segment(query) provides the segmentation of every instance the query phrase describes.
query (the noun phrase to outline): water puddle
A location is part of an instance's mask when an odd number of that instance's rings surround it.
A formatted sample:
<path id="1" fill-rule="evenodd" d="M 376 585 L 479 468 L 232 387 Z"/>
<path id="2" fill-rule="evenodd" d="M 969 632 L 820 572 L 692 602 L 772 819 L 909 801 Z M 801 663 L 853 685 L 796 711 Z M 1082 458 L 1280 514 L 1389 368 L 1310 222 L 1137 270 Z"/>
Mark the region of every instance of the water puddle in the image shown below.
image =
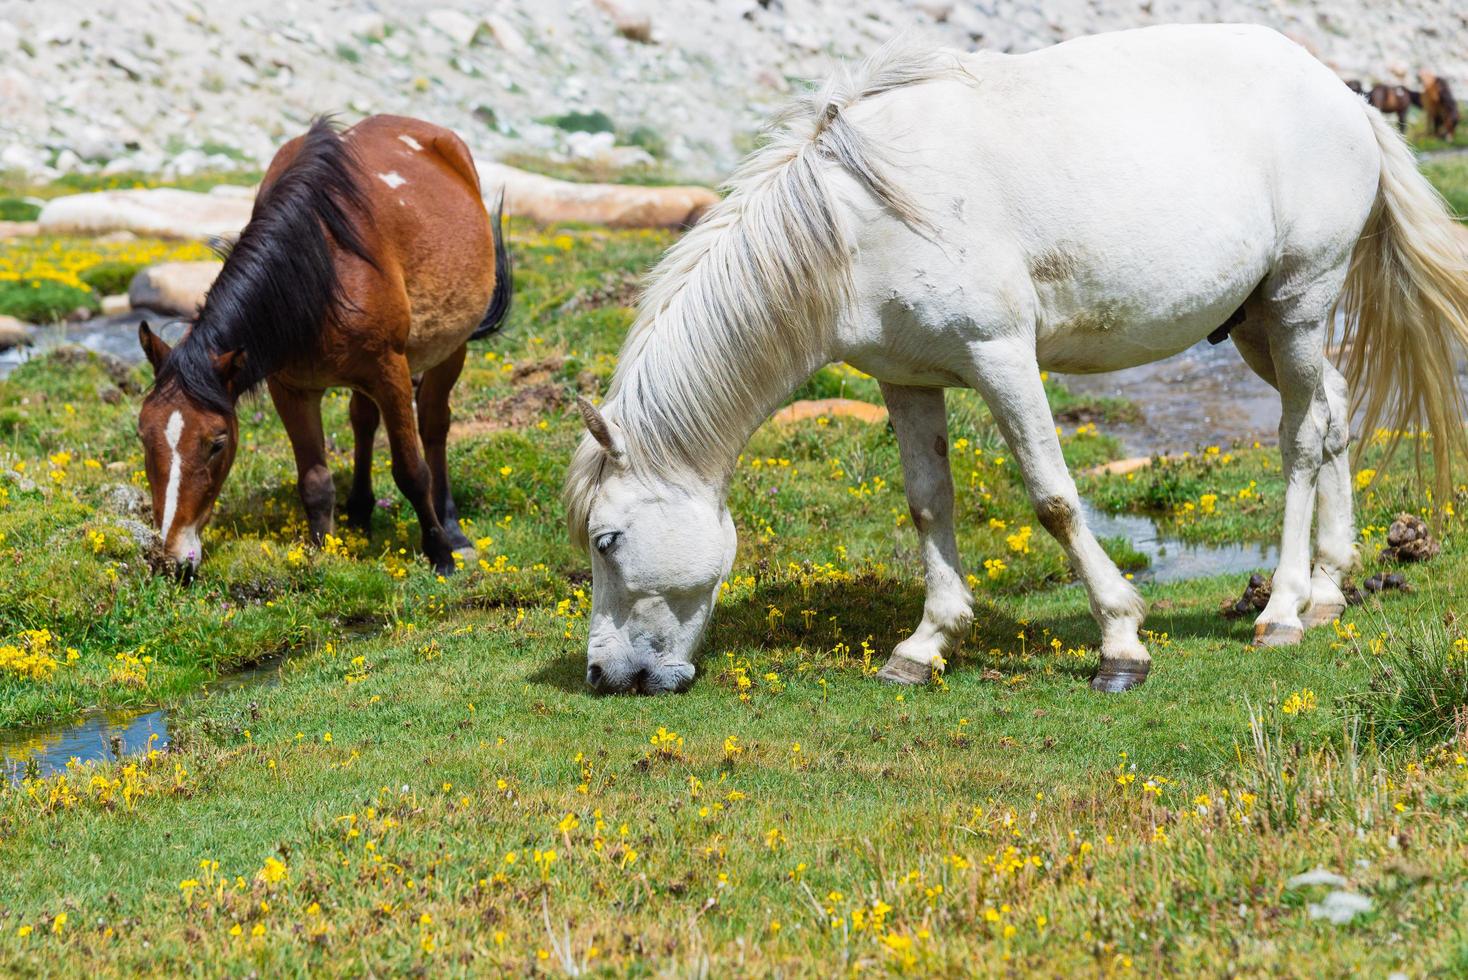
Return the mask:
<path id="1" fill-rule="evenodd" d="M 1260 570 L 1272 571 L 1278 563 L 1278 547 L 1276 543 L 1261 542 L 1215 545 L 1186 543 L 1165 535 L 1151 518 L 1132 514 L 1109 514 L 1083 499 L 1082 508 L 1087 525 L 1098 538 L 1125 538 L 1134 550 L 1147 556 L 1151 562 L 1150 567 L 1133 573 L 1137 581 L 1171 582 L 1229 574 L 1247 573 Z"/>
<path id="2" fill-rule="evenodd" d="M 62 722 L 0 733 L 0 774 L 13 785 L 28 777 L 48 777 L 65 769 L 69 760 L 75 758 L 83 763 L 109 761 L 168 747 L 170 743 L 169 709 L 155 708 L 95 709 Z M 269 687 L 279 683 L 290 653 L 280 653 L 237 671 L 222 676 L 204 687 L 206 693 L 258 686 Z"/>

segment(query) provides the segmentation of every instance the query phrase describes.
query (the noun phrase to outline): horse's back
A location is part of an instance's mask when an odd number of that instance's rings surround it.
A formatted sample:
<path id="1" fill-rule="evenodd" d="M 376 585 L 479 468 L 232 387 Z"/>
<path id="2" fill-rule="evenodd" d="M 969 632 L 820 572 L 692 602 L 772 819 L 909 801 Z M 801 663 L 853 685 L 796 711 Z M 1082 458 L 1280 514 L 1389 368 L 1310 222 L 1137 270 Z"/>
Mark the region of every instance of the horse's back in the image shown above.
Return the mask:
<path id="1" fill-rule="evenodd" d="M 1060 370 L 1109 370 L 1175 353 L 1217 328 L 1288 255 L 1351 246 L 1374 196 L 1380 153 L 1360 102 L 1329 70 L 1279 33 L 1251 26 L 1216 25 L 1149 28 L 1087 37 L 1024 55 L 958 55 L 969 77 L 916 85 L 867 102 L 856 124 L 903 166 L 904 182 L 928 213 L 941 216 L 942 244 L 929 244 L 892 222 L 868 230 L 873 258 L 920 269 L 927 282 L 944 266 L 976 319 L 1032 319 L 1042 360 Z M 904 299 L 921 321 L 956 316 L 952 302 L 931 300 L 926 288 Z"/>
<path id="2" fill-rule="evenodd" d="M 397 292 L 407 320 L 406 348 L 415 371 L 435 365 L 460 345 L 484 315 L 494 286 L 494 244 L 489 219 L 481 197 L 477 171 L 467 147 L 452 131 L 425 121 L 402 116 L 381 115 L 365 118 L 344 135 L 352 142 L 373 204 L 373 228 L 390 260 L 386 264 L 390 273 L 378 282 L 378 288 Z"/>

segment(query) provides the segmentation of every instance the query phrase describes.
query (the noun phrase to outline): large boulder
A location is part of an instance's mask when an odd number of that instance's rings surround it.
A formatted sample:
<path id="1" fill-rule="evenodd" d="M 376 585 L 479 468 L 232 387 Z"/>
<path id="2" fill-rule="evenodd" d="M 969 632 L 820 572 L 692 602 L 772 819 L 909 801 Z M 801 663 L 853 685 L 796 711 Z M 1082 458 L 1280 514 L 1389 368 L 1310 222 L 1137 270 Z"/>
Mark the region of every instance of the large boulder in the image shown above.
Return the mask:
<path id="1" fill-rule="evenodd" d="M 168 316 L 191 317 L 195 315 L 223 265 L 218 261 L 162 263 L 142 270 L 135 275 L 129 287 L 128 300 L 132 308 L 151 310 Z"/>
<path id="2" fill-rule="evenodd" d="M 576 222 L 621 227 L 686 227 L 720 200 L 715 191 L 699 186 L 647 186 L 575 183 L 547 177 L 497 163 L 476 161 L 487 197 L 492 198 L 502 186 L 506 192 L 506 213 L 541 223 Z M 54 198 L 45 205 L 38 222 L 41 234 L 93 236 L 122 231 L 142 236 L 190 239 L 235 238 L 250 218 L 254 191 L 238 187 L 216 187 L 207 194 L 169 189 L 121 190 Z M 133 306 L 141 305 L 134 294 Z"/>
<path id="3" fill-rule="evenodd" d="M 0 352 L 21 346 L 29 346 L 33 341 L 33 326 L 9 315 L 0 315 Z"/>
<path id="4" fill-rule="evenodd" d="M 39 232 L 48 235 L 95 236 L 118 231 L 128 231 L 141 236 L 195 240 L 235 236 L 248 221 L 253 203 L 253 190 L 237 187 L 216 187 L 206 194 L 167 188 L 116 190 L 59 197 L 47 202 L 38 218 Z"/>
<path id="5" fill-rule="evenodd" d="M 486 195 L 492 198 L 502 186 L 505 192 L 505 209 L 507 213 L 541 223 L 578 222 L 616 227 L 651 227 L 676 228 L 691 225 L 721 199 L 709 188 L 693 186 L 645 186 L 573 183 L 543 176 L 500 164 L 478 161 L 477 165 Z"/>

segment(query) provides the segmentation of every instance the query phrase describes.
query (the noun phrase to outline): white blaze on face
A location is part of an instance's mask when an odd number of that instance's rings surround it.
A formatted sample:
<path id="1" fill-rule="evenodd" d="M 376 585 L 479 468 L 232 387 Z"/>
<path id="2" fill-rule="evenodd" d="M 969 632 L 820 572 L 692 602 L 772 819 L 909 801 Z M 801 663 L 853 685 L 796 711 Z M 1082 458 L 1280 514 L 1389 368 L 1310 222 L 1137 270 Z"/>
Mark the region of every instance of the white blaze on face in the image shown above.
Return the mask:
<path id="1" fill-rule="evenodd" d="M 397 137 L 401 141 L 414 151 L 421 151 L 422 147 L 420 143 L 410 135 L 402 134 Z"/>
<path id="2" fill-rule="evenodd" d="M 165 436 L 170 452 L 169 474 L 165 490 L 165 499 L 160 532 L 162 541 L 166 547 L 173 522 L 175 518 L 181 477 L 180 459 L 178 447 L 184 428 L 184 420 L 180 411 L 176 410 L 170 414 L 165 430 Z"/>
<path id="3" fill-rule="evenodd" d="M 407 183 L 407 180 L 395 171 L 377 174 L 378 178 L 384 182 L 390 189 L 394 189 Z"/>

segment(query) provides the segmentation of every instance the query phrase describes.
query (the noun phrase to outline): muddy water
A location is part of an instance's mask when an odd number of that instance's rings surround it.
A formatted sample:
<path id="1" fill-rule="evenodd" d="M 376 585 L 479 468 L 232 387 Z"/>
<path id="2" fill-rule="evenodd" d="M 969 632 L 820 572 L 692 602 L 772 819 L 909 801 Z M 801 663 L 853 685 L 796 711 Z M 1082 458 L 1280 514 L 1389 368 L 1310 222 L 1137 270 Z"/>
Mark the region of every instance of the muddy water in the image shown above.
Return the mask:
<path id="1" fill-rule="evenodd" d="M 1137 406 L 1144 418 L 1138 423 L 1106 426 L 1107 433 L 1120 438 L 1130 456 L 1183 452 L 1207 445 L 1276 441 L 1280 412 L 1279 396 L 1275 390 L 1251 371 L 1229 341 L 1214 347 L 1205 341 L 1166 360 L 1106 374 L 1058 376 L 1062 383 L 1077 395 L 1125 398 Z"/>
<path id="2" fill-rule="evenodd" d="M 29 776 L 46 777 L 64 770 L 69 760 L 75 758 L 83 763 L 111 760 L 167 747 L 170 743 L 169 710 L 162 708 L 136 708 L 132 709 L 95 709 L 63 722 L 0 733 L 0 773 L 13 784 Z M 290 654 L 279 654 L 244 669 L 225 675 L 206 686 L 205 692 L 278 684 Z"/>

